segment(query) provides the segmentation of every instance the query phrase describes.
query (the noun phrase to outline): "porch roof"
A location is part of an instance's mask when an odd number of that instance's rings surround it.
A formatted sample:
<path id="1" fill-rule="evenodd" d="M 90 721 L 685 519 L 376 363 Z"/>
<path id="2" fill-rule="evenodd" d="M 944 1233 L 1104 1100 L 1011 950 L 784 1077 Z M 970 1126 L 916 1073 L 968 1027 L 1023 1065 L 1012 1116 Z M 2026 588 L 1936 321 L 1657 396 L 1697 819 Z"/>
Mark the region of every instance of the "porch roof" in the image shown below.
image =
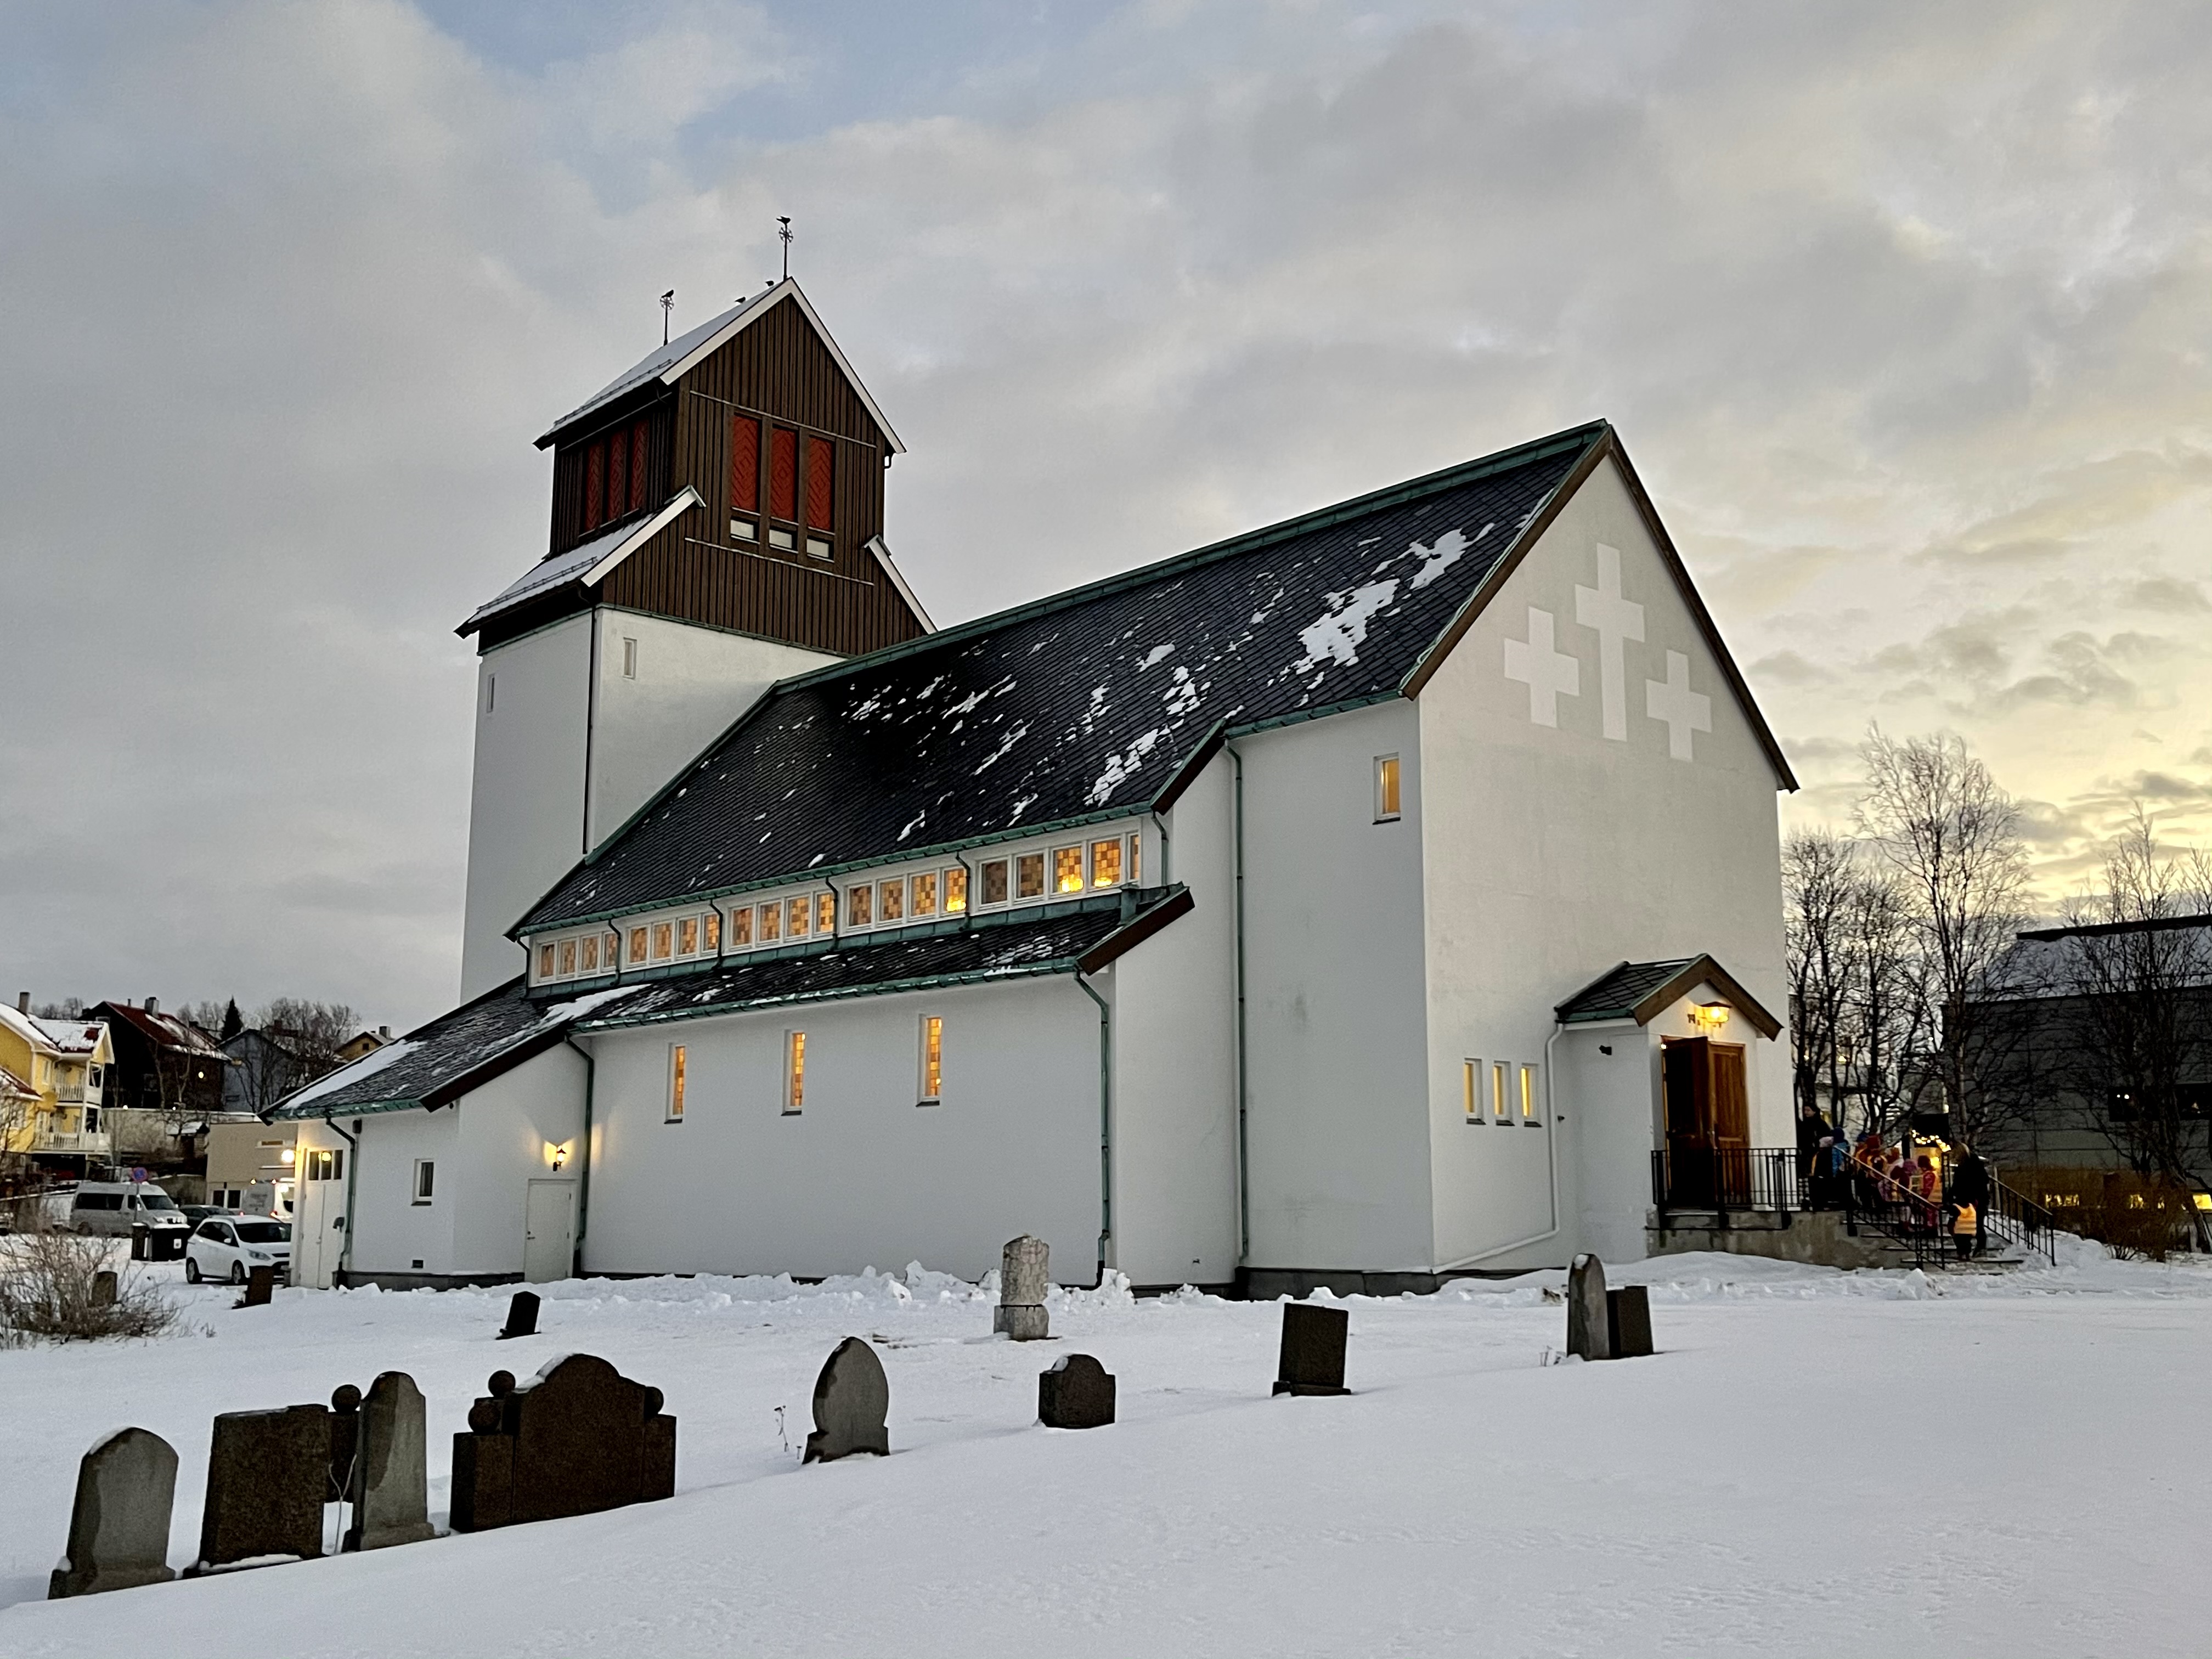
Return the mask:
<path id="1" fill-rule="evenodd" d="M 1735 1011 L 1742 1014 L 1763 1036 L 1772 1040 L 1781 1031 L 1780 1023 L 1709 954 L 1692 957 L 1642 963 L 1624 961 L 1555 1007 L 1555 1018 L 1563 1024 L 1624 1019 L 1644 1024 L 1701 983 L 1711 983 Z"/>

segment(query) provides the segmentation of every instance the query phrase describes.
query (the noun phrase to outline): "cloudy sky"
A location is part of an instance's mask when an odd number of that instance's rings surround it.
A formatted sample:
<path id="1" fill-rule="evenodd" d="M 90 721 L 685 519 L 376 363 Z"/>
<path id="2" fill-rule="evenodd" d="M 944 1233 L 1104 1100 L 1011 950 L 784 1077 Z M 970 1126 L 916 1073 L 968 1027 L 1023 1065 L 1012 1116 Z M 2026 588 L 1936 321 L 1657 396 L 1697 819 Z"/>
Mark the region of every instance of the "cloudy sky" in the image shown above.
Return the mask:
<path id="1" fill-rule="evenodd" d="M 668 287 L 680 330 L 775 273 L 774 216 L 796 220 L 796 271 L 910 447 L 890 480 L 890 542 L 939 620 L 957 620 L 1600 415 L 1615 422 L 1808 787 L 1783 808 L 1792 822 L 1845 814 L 1864 727 L 1961 732 L 2029 804 L 2046 889 L 2063 894 L 2132 798 L 2180 838 L 2212 837 L 2211 15 L 2174 4 L 1832 4 L 901 3 L 60 3 L 0 12 L 0 988 L 47 998 L 330 997 L 401 1026 L 447 1006 L 457 983 L 473 667 L 453 626 L 542 549 L 549 465 L 530 440 L 653 343 Z"/>

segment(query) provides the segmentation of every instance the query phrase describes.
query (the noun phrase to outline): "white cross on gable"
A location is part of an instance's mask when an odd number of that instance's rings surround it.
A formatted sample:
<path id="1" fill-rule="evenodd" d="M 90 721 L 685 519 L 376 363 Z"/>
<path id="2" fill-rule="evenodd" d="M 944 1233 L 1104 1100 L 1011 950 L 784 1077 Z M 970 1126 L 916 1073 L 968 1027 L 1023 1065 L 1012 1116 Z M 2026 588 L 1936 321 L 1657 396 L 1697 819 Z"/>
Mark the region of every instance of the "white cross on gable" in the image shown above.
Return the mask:
<path id="1" fill-rule="evenodd" d="M 1711 732 L 1711 697 L 1690 690 L 1688 659 L 1685 653 L 1671 650 L 1666 652 L 1668 675 L 1666 682 L 1645 681 L 1647 715 L 1667 724 L 1669 730 L 1669 753 L 1674 759 L 1687 762 L 1694 760 L 1692 732 Z"/>
<path id="2" fill-rule="evenodd" d="M 1576 586 L 1576 621 L 1600 634 L 1601 691 L 1603 734 L 1608 740 L 1627 740 L 1623 641 L 1644 640 L 1644 606 L 1623 597 L 1619 550 L 1601 544 L 1596 548 L 1599 574 L 1597 589 Z"/>
<path id="3" fill-rule="evenodd" d="M 1528 685 L 1530 722 L 1556 729 L 1558 696 L 1579 696 L 1579 659 L 1554 649 L 1554 618 L 1553 613 L 1532 606 L 1528 608 L 1528 641 L 1506 640 L 1504 643 L 1504 673 L 1506 678 Z"/>

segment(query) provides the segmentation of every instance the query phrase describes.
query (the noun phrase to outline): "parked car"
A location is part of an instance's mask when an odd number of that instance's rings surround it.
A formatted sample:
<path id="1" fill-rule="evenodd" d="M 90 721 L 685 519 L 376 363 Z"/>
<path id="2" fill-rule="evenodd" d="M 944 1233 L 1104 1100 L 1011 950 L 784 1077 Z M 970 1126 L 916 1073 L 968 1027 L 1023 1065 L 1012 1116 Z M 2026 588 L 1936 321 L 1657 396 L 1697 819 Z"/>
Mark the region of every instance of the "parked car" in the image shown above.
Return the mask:
<path id="1" fill-rule="evenodd" d="M 225 1206 L 187 1204 L 180 1206 L 180 1211 L 189 1226 L 196 1231 L 202 1223 L 210 1218 L 242 1214 L 246 1212 Z"/>
<path id="2" fill-rule="evenodd" d="M 185 1232 L 189 1225 L 179 1208 L 164 1190 L 149 1183 L 82 1182 L 70 1197 L 66 1228 L 76 1233 L 101 1237 L 130 1237 L 135 1225 L 144 1224 L 155 1231 Z"/>
<path id="3" fill-rule="evenodd" d="M 273 1265 L 282 1275 L 288 1270 L 291 1251 L 291 1224 L 258 1216 L 213 1217 L 201 1223 L 185 1246 L 185 1274 L 188 1281 L 197 1284 L 210 1278 L 237 1283 L 245 1282 L 252 1267 Z"/>

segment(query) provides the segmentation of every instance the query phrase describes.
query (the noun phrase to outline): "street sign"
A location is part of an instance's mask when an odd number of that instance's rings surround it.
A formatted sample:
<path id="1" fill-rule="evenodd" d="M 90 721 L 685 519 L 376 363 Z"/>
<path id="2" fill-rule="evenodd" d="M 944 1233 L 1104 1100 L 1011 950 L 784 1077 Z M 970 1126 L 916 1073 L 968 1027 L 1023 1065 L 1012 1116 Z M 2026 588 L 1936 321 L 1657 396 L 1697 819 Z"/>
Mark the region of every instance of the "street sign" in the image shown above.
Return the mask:
<path id="1" fill-rule="evenodd" d="M 132 1168 L 131 1175 L 131 1181 L 135 1183 L 143 1183 L 147 1178 L 148 1171 L 142 1166 Z"/>

